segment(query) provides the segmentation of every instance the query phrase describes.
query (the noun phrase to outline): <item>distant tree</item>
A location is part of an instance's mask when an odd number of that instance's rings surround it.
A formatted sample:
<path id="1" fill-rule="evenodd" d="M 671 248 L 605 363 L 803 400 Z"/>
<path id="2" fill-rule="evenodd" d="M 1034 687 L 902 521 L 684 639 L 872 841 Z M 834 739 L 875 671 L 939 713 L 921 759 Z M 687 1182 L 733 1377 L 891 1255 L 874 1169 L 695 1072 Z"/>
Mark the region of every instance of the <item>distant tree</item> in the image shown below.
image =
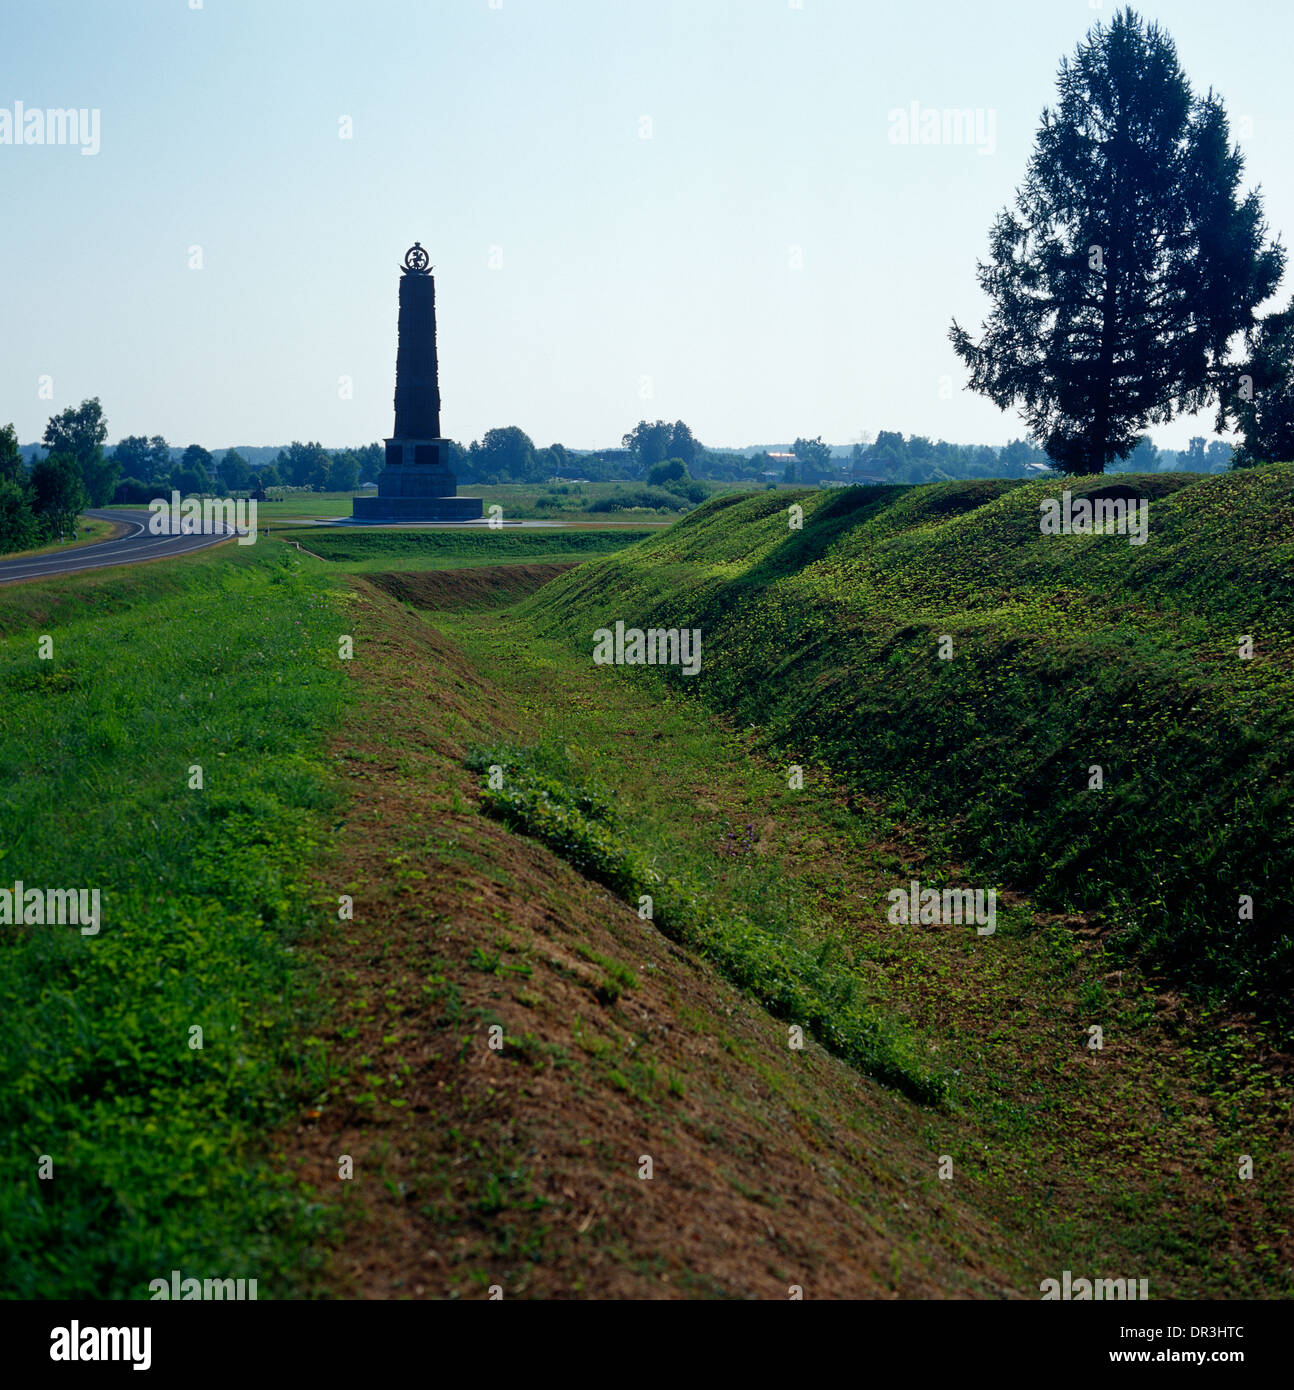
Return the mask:
<path id="1" fill-rule="evenodd" d="M 303 443 L 299 441 L 293 441 L 286 452 L 281 451 L 277 461 L 280 474 L 289 486 L 321 489 L 325 487 L 331 460 L 328 454 L 318 442 Z"/>
<path id="2" fill-rule="evenodd" d="M 378 475 L 385 466 L 385 450 L 382 444 L 374 442 L 351 451 L 356 461 L 359 481 L 376 482 Z M 451 471 L 458 473 L 457 461 L 466 456 L 462 448 L 451 441 L 450 447 L 451 461 Z"/>
<path id="3" fill-rule="evenodd" d="M 515 425 L 487 430 L 480 442 L 473 441 L 470 451 L 473 468 L 478 477 L 490 478 L 502 481 L 528 481 L 533 477 L 535 451 L 533 442 L 525 432 Z"/>
<path id="4" fill-rule="evenodd" d="M 1265 316 L 1247 335 L 1248 358 L 1230 373 L 1219 404 L 1217 428 L 1221 431 L 1234 425 L 1242 436 L 1234 451 L 1232 467 L 1245 468 L 1264 463 L 1294 461 L 1294 299 L 1285 310 Z"/>
<path id="5" fill-rule="evenodd" d="M 0 429 L 0 479 L 7 479 L 25 481 L 26 475 L 21 452 L 17 439 L 15 426 L 11 423 Z"/>
<path id="6" fill-rule="evenodd" d="M 664 485 L 665 490 L 677 496 L 682 497 L 695 504 L 705 501 L 710 495 L 711 489 L 705 482 L 687 477 L 671 480 Z"/>
<path id="7" fill-rule="evenodd" d="M 907 459 L 907 451 L 902 432 L 883 430 L 878 433 L 876 440 L 865 456 L 869 471 L 884 474 L 893 473 L 905 466 Z"/>
<path id="8" fill-rule="evenodd" d="M 72 454 L 52 452 L 33 465 L 31 480 L 35 512 L 45 520 L 52 535 L 70 535 L 75 529 L 77 517 L 87 504 L 88 498 L 76 458 Z"/>
<path id="9" fill-rule="evenodd" d="M 1021 473 L 1025 464 L 1036 461 L 1039 450 L 1031 440 L 1017 439 L 1011 441 L 999 451 L 999 464 L 1006 469 L 1019 469 Z M 1013 472 L 1004 476 L 1019 476 Z"/>
<path id="10" fill-rule="evenodd" d="M 701 452 L 701 446 L 690 429 L 682 420 L 675 422 L 671 428 L 668 449 L 668 457 L 681 459 L 689 469 L 693 466 Z"/>
<path id="11" fill-rule="evenodd" d="M 1198 436 L 1190 438 L 1183 467 L 1188 471 L 1205 471 L 1205 441 L 1203 437 Z"/>
<path id="12" fill-rule="evenodd" d="M 934 481 L 942 481 L 945 475 L 932 463 L 919 460 L 912 460 L 903 462 L 896 474 L 897 481 L 912 483 L 926 483 Z"/>
<path id="13" fill-rule="evenodd" d="M 1153 442 L 1149 435 L 1142 435 L 1136 441 L 1133 448 L 1124 461 L 1116 466 L 1112 471 L 1146 473 L 1159 471 L 1162 461 L 1160 452 Z"/>
<path id="14" fill-rule="evenodd" d="M 802 465 L 801 476 L 806 481 L 831 470 L 831 447 L 823 443 L 820 435 L 812 439 L 796 438 L 791 450 Z"/>
<path id="15" fill-rule="evenodd" d="M 909 460 L 916 461 L 933 462 L 936 457 L 936 449 L 928 437 L 920 435 L 910 435 L 906 442 L 906 452 Z"/>
<path id="16" fill-rule="evenodd" d="M 282 485 L 282 480 L 277 470 L 273 464 L 268 464 L 261 468 L 256 475 L 256 479 L 262 488 L 267 488 Z"/>
<path id="17" fill-rule="evenodd" d="M 52 454 L 57 453 L 75 459 L 90 506 L 103 506 L 111 498 L 121 467 L 115 460 L 105 458 L 103 446 L 107 436 L 107 425 L 98 397 L 85 400 L 77 407 L 69 407 L 49 420 L 42 440 Z"/>
<path id="18" fill-rule="evenodd" d="M 235 450 L 231 448 L 226 451 L 217 468 L 218 477 L 229 491 L 239 491 L 250 487 L 251 471 L 248 462 Z"/>
<path id="19" fill-rule="evenodd" d="M 1234 451 L 1232 446 L 1221 440 L 1215 440 L 1208 443 L 1205 452 L 1205 465 L 1210 472 L 1222 472 L 1231 467 Z M 1294 453 L 1290 456 L 1294 460 Z"/>
<path id="20" fill-rule="evenodd" d="M 326 484 L 327 490 L 333 492 L 354 492 L 358 482 L 358 465 L 355 455 L 349 451 L 343 451 L 333 456 L 327 475 Z"/>
<path id="21" fill-rule="evenodd" d="M 210 489 L 211 481 L 209 475 L 181 462 L 173 466 L 169 479 L 170 487 L 179 492 L 183 497 L 203 493 Z"/>
<path id="22" fill-rule="evenodd" d="M 476 477 L 470 451 L 455 440 L 450 442 L 450 468 L 457 479 Z M 379 461 L 376 471 L 369 469 L 361 469 L 361 480 L 376 481 L 377 474 L 384 465 Z"/>
<path id="23" fill-rule="evenodd" d="M 0 552 L 9 554 L 33 547 L 40 540 L 40 526 L 33 508 L 33 492 L 25 481 L 11 474 L 0 475 Z"/>
<path id="24" fill-rule="evenodd" d="M 1253 326 L 1253 309 L 1276 289 L 1286 256 L 1280 244 L 1264 247 L 1266 229 L 1257 192 L 1237 198 L 1244 157 L 1231 143 L 1225 111 L 1216 96 L 1193 97 L 1167 33 L 1128 10 L 1116 15 L 1108 28 L 1098 23 L 1059 73 L 1059 108 L 1045 112 L 1015 213 L 1004 209 L 993 227 L 989 263 L 979 263 L 978 281 L 994 305 L 978 344 L 954 320 L 949 338 L 971 372 L 970 385 L 1004 409 L 1017 404 L 1057 468 L 1073 474 L 1098 473 L 1131 450 L 1147 425 L 1199 410 L 1213 395 L 1231 336 Z"/>
<path id="25" fill-rule="evenodd" d="M 154 476 L 154 452 L 152 442 L 145 436 L 128 436 L 121 439 L 113 449 L 112 455 L 124 475 L 140 481 L 146 481 Z"/>
<path id="26" fill-rule="evenodd" d="M 214 473 L 214 463 L 212 454 L 203 446 L 196 444 L 191 444 L 184 449 L 178 466 L 182 472 L 197 476 L 201 479 L 200 486 L 189 490 L 202 491 L 209 487 Z"/>
<path id="27" fill-rule="evenodd" d="M 101 448 L 107 437 L 107 426 L 98 397 L 81 401 L 80 407 L 68 407 L 58 415 L 50 417 L 42 440 L 51 452 L 71 456 L 79 463 L 96 449 Z"/>
<path id="28" fill-rule="evenodd" d="M 555 442 L 549 446 L 549 451 L 553 464 L 555 473 L 562 475 L 567 474 L 571 467 L 570 455 L 562 444 Z"/>
<path id="29" fill-rule="evenodd" d="M 158 490 L 155 483 L 148 483 L 135 477 L 125 477 L 118 482 L 111 500 L 115 504 L 145 503 L 153 500 Z"/>
<path id="30" fill-rule="evenodd" d="M 149 474 L 145 477 L 145 481 L 165 479 L 169 475 L 171 464 L 171 448 L 167 441 L 160 435 L 155 435 L 150 438 L 151 468 Z"/>
<path id="31" fill-rule="evenodd" d="M 675 427 L 664 421 L 658 420 L 652 423 L 642 420 L 622 438 L 623 447 L 630 451 L 638 471 L 644 473 L 654 465 L 670 456 Z"/>
<path id="32" fill-rule="evenodd" d="M 646 482 L 650 485 L 660 486 L 675 480 L 685 480 L 690 476 L 686 463 L 680 458 L 670 458 L 654 465 L 647 471 Z"/>

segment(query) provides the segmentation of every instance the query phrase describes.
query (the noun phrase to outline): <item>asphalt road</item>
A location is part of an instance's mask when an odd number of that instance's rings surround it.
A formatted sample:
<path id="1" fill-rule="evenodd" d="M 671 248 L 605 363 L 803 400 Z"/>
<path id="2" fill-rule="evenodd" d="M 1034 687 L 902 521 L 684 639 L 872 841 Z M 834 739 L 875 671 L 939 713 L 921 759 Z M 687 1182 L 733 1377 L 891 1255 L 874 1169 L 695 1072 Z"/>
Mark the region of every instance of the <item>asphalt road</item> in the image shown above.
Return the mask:
<path id="1" fill-rule="evenodd" d="M 115 539 L 78 547 L 62 552 L 9 561 L 0 561 L 0 584 L 171 557 L 222 543 L 234 534 L 231 529 L 220 534 L 154 535 L 147 530 L 146 523 L 149 513 L 136 510 L 107 508 L 87 511 L 89 517 L 129 524 L 129 532 Z"/>

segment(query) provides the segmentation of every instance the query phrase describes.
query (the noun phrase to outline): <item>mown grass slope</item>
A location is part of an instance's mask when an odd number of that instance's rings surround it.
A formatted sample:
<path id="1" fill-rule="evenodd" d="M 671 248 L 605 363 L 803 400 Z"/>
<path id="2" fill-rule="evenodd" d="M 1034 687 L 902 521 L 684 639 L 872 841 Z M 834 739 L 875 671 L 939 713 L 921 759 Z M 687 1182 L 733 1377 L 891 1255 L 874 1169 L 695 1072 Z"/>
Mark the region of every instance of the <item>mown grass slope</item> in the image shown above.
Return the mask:
<path id="1" fill-rule="evenodd" d="M 991 880 L 1028 888 L 1042 907 L 1105 912 L 1115 943 L 1136 950 L 1202 994 L 1285 1012 L 1294 973 L 1294 824 L 1290 779 L 1294 734 L 1294 467 L 1231 474 L 1119 477 L 1149 499 L 1149 540 L 1139 547 L 1120 534 L 1046 536 L 1040 532 L 1040 503 L 1068 486 L 1075 496 L 1102 491 L 1112 479 L 1018 483 L 995 481 L 720 497 L 641 544 L 581 566 L 538 592 L 524 607 L 527 619 L 592 651 L 594 630 L 614 625 L 701 628 L 704 663 L 695 679 L 665 667 L 671 681 L 765 732 L 794 761 L 823 765 L 899 810 L 946 823 L 951 848 Z M 1252 660 L 1239 655 L 1245 637 L 1253 639 Z M 794 530 L 792 504 L 803 510 L 803 527 Z"/>
<path id="2" fill-rule="evenodd" d="M 351 571 L 406 569 L 442 569 L 535 561 L 579 560 L 616 550 L 652 534 L 651 530 L 621 526 L 598 529 L 465 530 L 461 529 L 436 531 L 318 528 L 293 528 L 288 537 L 323 559 L 344 564 Z"/>
<path id="3" fill-rule="evenodd" d="M 309 1068 L 294 1031 L 309 1014 L 309 979 L 294 951 L 319 911 L 310 864 L 326 853 L 335 789 L 323 735 L 339 718 L 347 689 L 337 641 L 341 625 L 324 584 L 285 551 L 223 549 L 183 560 L 7 588 L 0 595 L 0 850 L 2 886 L 99 889 L 103 916 L 97 936 L 72 925 L 0 925 L 0 1166 L 0 1287 L 6 1297 L 148 1297 L 148 1281 L 179 1267 L 186 1277 L 255 1277 L 263 1298 L 300 1288 L 304 1250 L 317 1226 L 298 1186 L 263 1153 L 265 1131 L 281 1119 Z"/>

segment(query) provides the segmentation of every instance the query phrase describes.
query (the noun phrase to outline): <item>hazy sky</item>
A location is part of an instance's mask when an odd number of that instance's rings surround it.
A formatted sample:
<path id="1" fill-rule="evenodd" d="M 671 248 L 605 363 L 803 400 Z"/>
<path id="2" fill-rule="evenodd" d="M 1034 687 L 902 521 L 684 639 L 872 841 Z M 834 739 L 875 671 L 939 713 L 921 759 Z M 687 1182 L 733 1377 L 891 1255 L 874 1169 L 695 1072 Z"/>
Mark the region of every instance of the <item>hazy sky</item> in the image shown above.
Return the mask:
<path id="1" fill-rule="evenodd" d="M 964 442 L 1000 443 L 1025 432 L 1020 420 L 971 393 L 946 337 L 951 317 L 976 330 L 987 309 L 973 276 L 993 217 L 1020 182 L 1043 106 L 1054 102 L 1056 65 L 1112 6 L 1077 0 L 929 4 L 835 0 L 200 0 L 104 0 L 5 5 L 0 30 L 0 108 L 98 108 L 100 147 L 0 145 L 0 423 L 13 419 L 23 443 L 38 438 L 50 413 L 98 394 L 111 434 L 162 433 L 174 444 L 367 443 L 391 431 L 398 269 L 405 248 L 419 239 L 436 265 L 443 431 L 465 442 L 493 426 L 519 424 L 540 444 L 609 447 L 641 417 L 684 418 L 704 443 L 737 446 L 817 434 L 842 445 L 883 427 Z M 1190 82 L 1223 96 L 1274 234 L 1294 238 L 1290 54 L 1294 51 L 1294 6 L 1163 0 L 1137 7 L 1169 28 Z M 980 137 L 959 145 L 893 144 L 890 111 L 978 110 Z M 1212 414 L 1154 431 L 1161 447 L 1212 434 Z"/>

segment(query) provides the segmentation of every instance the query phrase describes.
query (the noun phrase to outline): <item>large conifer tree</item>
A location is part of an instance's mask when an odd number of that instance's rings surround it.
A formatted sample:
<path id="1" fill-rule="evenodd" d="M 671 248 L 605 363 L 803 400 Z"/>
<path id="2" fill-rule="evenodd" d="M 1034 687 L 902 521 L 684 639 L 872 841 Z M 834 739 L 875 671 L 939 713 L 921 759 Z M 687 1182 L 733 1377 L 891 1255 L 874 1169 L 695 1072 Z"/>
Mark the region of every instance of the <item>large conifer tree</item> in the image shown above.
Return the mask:
<path id="1" fill-rule="evenodd" d="M 1096 473 L 1130 452 L 1147 427 L 1202 408 L 1215 397 L 1230 338 L 1254 324 L 1253 309 L 1275 290 L 1284 266 L 1283 247 L 1268 246 L 1258 193 L 1238 194 L 1244 159 L 1232 143 L 1220 99 L 1193 96 L 1167 33 L 1126 9 L 1107 27 L 1098 23 L 1059 72 L 1057 109 L 1045 111 L 1015 212 L 1003 210 L 992 228 L 989 261 L 978 265 L 978 279 L 994 305 L 977 344 L 954 320 L 950 340 L 971 371 L 970 385 L 1004 408 L 1017 406 L 1056 467 L 1070 473 Z"/>

